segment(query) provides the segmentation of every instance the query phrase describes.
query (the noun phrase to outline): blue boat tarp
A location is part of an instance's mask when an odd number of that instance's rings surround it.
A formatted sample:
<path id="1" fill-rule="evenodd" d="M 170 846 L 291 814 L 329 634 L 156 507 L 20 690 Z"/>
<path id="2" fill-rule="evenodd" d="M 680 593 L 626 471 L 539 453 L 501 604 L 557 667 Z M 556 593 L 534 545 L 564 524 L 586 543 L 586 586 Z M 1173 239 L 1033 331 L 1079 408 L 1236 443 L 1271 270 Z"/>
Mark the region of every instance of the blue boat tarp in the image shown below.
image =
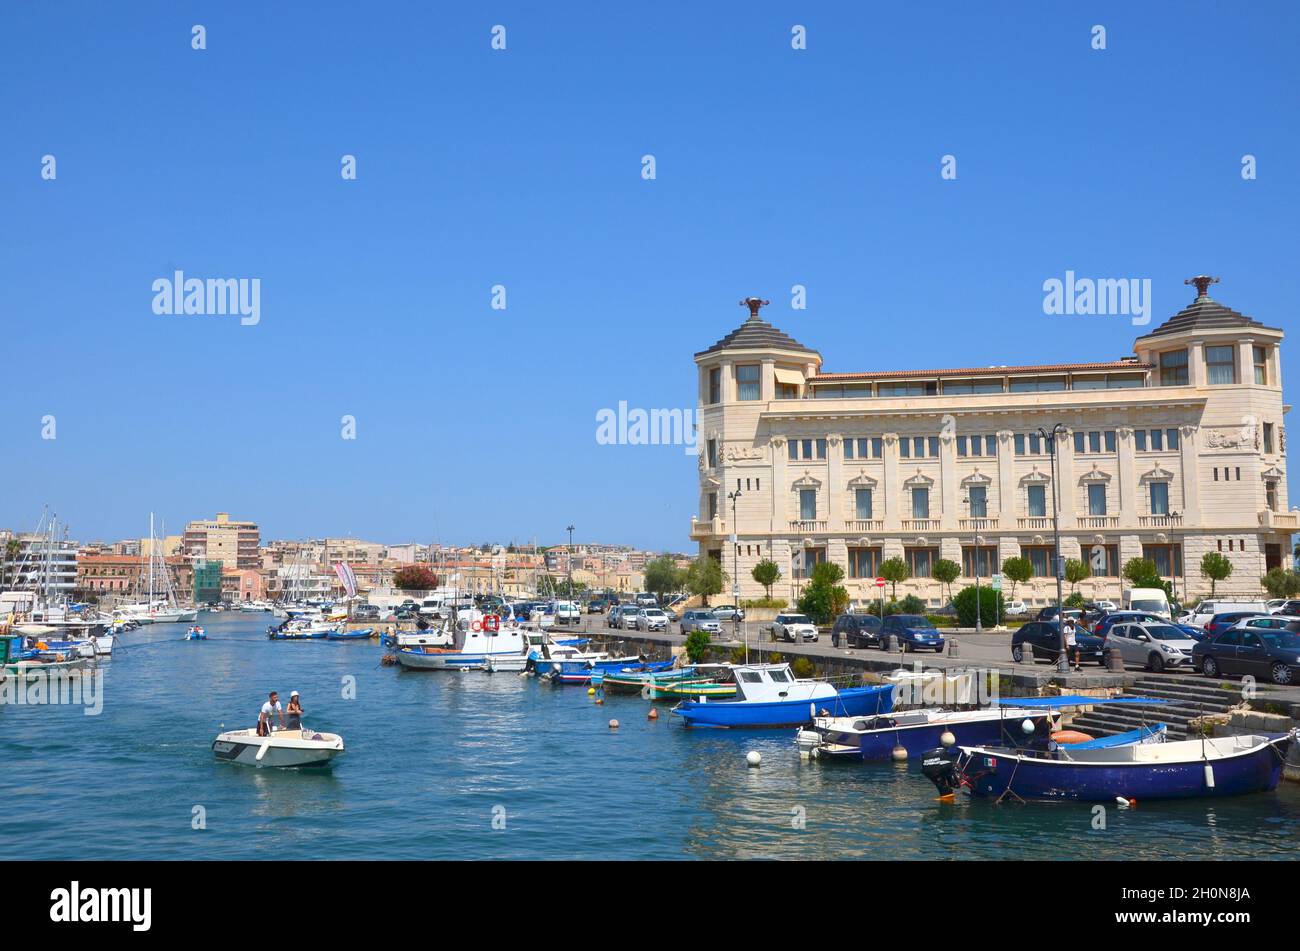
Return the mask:
<path id="1" fill-rule="evenodd" d="M 992 702 L 1003 707 L 1034 708 L 1054 708 L 1114 704 L 1160 704 L 1170 702 L 1159 698 L 1122 696 L 1108 698 L 1079 695 L 1066 695 L 1054 697 L 1014 698 L 1001 698 Z"/>
<path id="2" fill-rule="evenodd" d="M 1101 749 L 1138 744 L 1166 731 L 1166 724 L 1158 723 L 1134 730 L 1079 743 L 1066 744 L 1063 749 L 1068 752 L 1080 750 Z"/>

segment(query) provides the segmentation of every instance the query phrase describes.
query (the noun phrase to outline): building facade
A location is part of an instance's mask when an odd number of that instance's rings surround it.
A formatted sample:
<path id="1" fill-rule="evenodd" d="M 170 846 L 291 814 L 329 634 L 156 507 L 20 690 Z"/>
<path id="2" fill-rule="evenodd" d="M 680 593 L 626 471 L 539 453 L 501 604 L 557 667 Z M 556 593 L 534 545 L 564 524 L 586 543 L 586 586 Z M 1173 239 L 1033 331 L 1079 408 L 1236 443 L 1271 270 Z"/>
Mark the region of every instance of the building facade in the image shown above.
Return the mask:
<path id="1" fill-rule="evenodd" d="M 947 594 L 930 576 L 935 561 L 946 558 L 962 566 L 961 586 L 991 576 L 1010 557 L 1025 557 L 1035 576 L 1015 596 L 1039 605 L 1055 600 L 1053 512 L 1059 517 L 1061 556 L 1087 562 L 1093 575 L 1078 588 L 1088 598 L 1120 596 L 1122 565 L 1132 558 L 1148 557 L 1184 598 L 1210 592 L 1199 566 L 1205 552 L 1221 551 L 1235 569 L 1217 590 L 1258 594 L 1258 578 L 1271 567 L 1288 565 L 1298 515 L 1287 507 L 1286 449 L 1279 353 L 1283 333 L 1215 302 L 1208 293 L 1212 278 L 1194 278 L 1198 294 L 1189 306 L 1135 342 L 1134 354 L 1105 362 L 906 371 L 827 373 L 820 354 L 787 336 L 758 316 L 764 301 L 749 298 L 750 318 L 713 346 L 695 355 L 699 376 L 699 513 L 691 523 L 691 538 L 739 579 L 743 598 L 764 594 L 750 574 L 757 561 L 771 557 L 783 572 L 774 594 L 791 598 L 816 562 L 829 559 L 843 567 L 851 598 L 874 599 L 881 562 L 902 557 L 913 578 L 898 588 L 941 606 Z"/>
<path id="2" fill-rule="evenodd" d="M 255 569 L 262 566 L 259 552 L 260 532 L 256 522 L 231 520 L 228 513 L 217 513 L 215 520 L 199 520 L 188 522 L 181 544 L 182 554 L 187 557 L 218 561 L 226 568 Z"/>

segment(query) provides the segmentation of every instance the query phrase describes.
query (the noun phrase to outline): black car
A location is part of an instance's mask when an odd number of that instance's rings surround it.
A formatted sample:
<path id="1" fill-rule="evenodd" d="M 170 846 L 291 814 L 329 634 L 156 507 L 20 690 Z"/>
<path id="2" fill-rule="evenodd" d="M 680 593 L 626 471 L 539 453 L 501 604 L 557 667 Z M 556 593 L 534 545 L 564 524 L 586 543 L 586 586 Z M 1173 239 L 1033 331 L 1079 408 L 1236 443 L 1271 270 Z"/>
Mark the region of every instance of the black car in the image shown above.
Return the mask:
<path id="1" fill-rule="evenodd" d="M 1057 618 L 1058 610 L 1057 606 L 1049 606 L 1040 609 L 1036 616 L 1036 620 L 1041 621 L 1053 621 Z M 1083 615 L 1083 610 L 1075 608 L 1064 608 L 1064 615 L 1068 618 L 1072 618 L 1078 623 Z"/>
<path id="2" fill-rule="evenodd" d="M 888 650 L 891 642 L 889 635 L 882 633 L 882 621 L 878 616 L 849 613 L 845 613 L 837 617 L 832 629 L 832 644 L 836 647 L 840 647 L 842 641 L 848 648 L 865 647 L 879 647 L 884 650 Z"/>
<path id="3" fill-rule="evenodd" d="M 1234 611 L 1220 613 L 1215 615 L 1203 625 L 1203 630 L 1207 637 L 1213 637 L 1235 626 L 1244 619 L 1258 616 L 1262 616 L 1262 612 L 1254 611 Z"/>
<path id="4" fill-rule="evenodd" d="M 1060 653 L 1060 627 L 1057 621 L 1030 621 L 1015 631 L 1012 638 L 1012 657 L 1015 662 L 1022 663 L 1027 649 L 1035 661 L 1039 659 L 1057 660 Z M 1068 660 L 1073 664 L 1077 653 L 1080 662 L 1093 662 L 1105 666 L 1104 641 L 1100 638 L 1076 630 L 1074 648 L 1069 649 Z"/>
<path id="5" fill-rule="evenodd" d="M 1275 630 L 1253 630 L 1233 627 L 1197 644 L 1193 647 L 1192 665 L 1208 677 L 1217 677 L 1225 675 L 1250 675 L 1260 679 L 1264 677 L 1281 686 L 1295 683 L 1300 672 L 1300 634 L 1289 626 Z"/>

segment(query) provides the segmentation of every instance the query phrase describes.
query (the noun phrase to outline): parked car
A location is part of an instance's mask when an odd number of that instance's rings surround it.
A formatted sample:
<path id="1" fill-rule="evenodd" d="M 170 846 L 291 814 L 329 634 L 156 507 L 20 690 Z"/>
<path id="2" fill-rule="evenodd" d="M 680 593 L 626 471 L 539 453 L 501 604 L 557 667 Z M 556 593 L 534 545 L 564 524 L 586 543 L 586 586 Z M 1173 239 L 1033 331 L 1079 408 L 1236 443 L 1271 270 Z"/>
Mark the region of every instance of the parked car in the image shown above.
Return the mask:
<path id="1" fill-rule="evenodd" d="M 906 615 L 900 614 L 886 617 L 882 625 L 881 636 L 886 637 L 897 643 L 904 652 L 920 649 L 931 649 L 941 653 L 944 647 L 944 637 L 924 615 Z"/>
<path id="2" fill-rule="evenodd" d="M 832 644 L 836 647 L 843 645 L 850 648 L 863 647 L 879 647 L 884 650 L 889 650 L 891 638 L 882 631 L 883 622 L 879 616 L 847 612 L 838 616 L 832 629 Z"/>
<path id="3" fill-rule="evenodd" d="M 657 607 L 658 603 L 657 599 L 653 593 L 641 592 L 635 596 L 634 602 L 637 607 Z"/>
<path id="4" fill-rule="evenodd" d="M 606 618 L 608 626 L 615 629 L 624 629 L 625 615 L 635 611 L 635 606 L 624 604 L 615 604 L 610 610 Z"/>
<path id="5" fill-rule="evenodd" d="M 1169 667 L 1180 667 L 1191 665 L 1193 649 L 1198 642 L 1181 629 L 1162 620 L 1151 622 L 1121 621 L 1112 625 L 1105 639 L 1105 647 L 1118 649 L 1125 662 L 1143 665 L 1146 669 L 1157 672 Z"/>
<path id="6" fill-rule="evenodd" d="M 1225 675 L 1250 675 L 1282 685 L 1294 683 L 1300 671 L 1300 633 L 1288 627 L 1277 629 L 1264 629 L 1234 626 L 1218 633 L 1193 647 L 1193 666 L 1207 677 L 1215 678 Z"/>
<path id="7" fill-rule="evenodd" d="M 1278 613 L 1287 602 L 1288 599 L 1284 598 L 1278 599 L 1270 599 L 1265 602 L 1265 608 L 1270 613 Z"/>
<path id="8" fill-rule="evenodd" d="M 603 598 L 592 598 L 587 603 L 586 608 L 587 614 L 597 614 L 604 613 L 608 604 L 607 600 Z"/>
<path id="9" fill-rule="evenodd" d="M 732 621 L 737 619 L 741 621 L 745 620 L 745 614 L 744 610 L 734 605 L 719 605 L 712 609 L 716 618 L 721 621 Z"/>
<path id="10" fill-rule="evenodd" d="M 1012 659 L 1018 663 L 1023 662 L 1026 650 L 1035 661 L 1039 659 L 1057 660 L 1060 653 L 1060 622 L 1035 620 L 1023 625 L 1012 634 Z M 1078 656 L 1081 662 L 1094 662 L 1104 666 L 1105 660 L 1102 639 L 1093 635 L 1076 631 L 1075 639 Z M 1074 652 L 1070 652 L 1069 661 L 1074 662 Z"/>
<path id="11" fill-rule="evenodd" d="M 684 636 L 696 630 L 701 630 L 713 636 L 721 634 L 721 624 L 709 609 L 692 609 L 684 612 L 680 622 L 682 635 Z"/>
<path id="12" fill-rule="evenodd" d="M 1090 632 L 1091 634 L 1104 640 L 1113 626 L 1122 623 L 1167 623 L 1164 618 L 1149 612 L 1127 611 L 1117 611 L 1105 614 L 1092 625 Z"/>
<path id="13" fill-rule="evenodd" d="M 1028 613 L 1029 608 L 1023 600 L 1013 600 L 1006 603 L 1004 613 L 1006 617 L 1022 617 Z"/>
<path id="14" fill-rule="evenodd" d="M 1290 616 L 1300 616 L 1300 599 L 1289 599 L 1274 613 Z"/>
<path id="15" fill-rule="evenodd" d="M 1118 606 L 1115 602 L 1108 600 L 1099 600 L 1092 605 L 1100 611 L 1111 612 L 1118 610 Z"/>
<path id="16" fill-rule="evenodd" d="M 1270 616 L 1264 611 L 1255 611 L 1235 610 L 1213 615 L 1201 628 L 1209 636 L 1216 635 L 1229 628 L 1234 627 L 1245 618 L 1264 617 Z"/>
<path id="17" fill-rule="evenodd" d="M 1055 605 L 1046 607 L 1040 609 L 1036 616 L 1036 620 L 1045 621 L 1053 621 L 1057 620 L 1057 608 Z M 1066 608 L 1063 613 L 1066 618 L 1073 618 L 1077 623 L 1081 618 L 1084 612 L 1080 609 Z"/>
<path id="18" fill-rule="evenodd" d="M 1269 612 L 1263 600 L 1245 600 L 1209 599 L 1199 603 L 1189 612 L 1178 618 L 1180 622 L 1203 628 L 1217 615 L 1230 613 L 1249 614 L 1265 614 Z"/>
<path id="19" fill-rule="evenodd" d="M 639 608 L 633 617 L 632 626 L 639 631 L 666 631 L 669 623 L 667 615 L 660 608 Z"/>
<path id="20" fill-rule="evenodd" d="M 359 621 L 378 621 L 381 617 L 380 609 L 376 606 L 368 604 L 359 604 L 354 606 L 352 613 L 352 619 Z"/>
<path id="21" fill-rule="evenodd" d="M 582 612 L 580 606 L 574 601 L 555 601 L 554 612 L 556 624 L 580 624 L 582 619 Z"/>
<path id="22" fill-rule="evenodd" d="M 818 638 L 818 632 L 816 627 L 806 615 L 793 613 L 782 613 L 777 615 L 772 628 L 774 636 L 778 639 L 792 642 L 811 641 L 816 642 Z"/>

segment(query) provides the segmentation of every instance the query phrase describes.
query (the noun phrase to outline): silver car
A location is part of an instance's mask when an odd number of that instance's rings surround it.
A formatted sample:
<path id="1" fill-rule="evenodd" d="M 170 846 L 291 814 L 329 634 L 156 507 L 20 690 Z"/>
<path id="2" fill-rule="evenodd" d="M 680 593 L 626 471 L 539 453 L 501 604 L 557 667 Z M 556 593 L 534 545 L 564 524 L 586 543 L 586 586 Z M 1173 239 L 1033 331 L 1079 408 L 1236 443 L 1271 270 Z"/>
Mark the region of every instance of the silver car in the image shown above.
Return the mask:
<path id="1" fill-rule="evenodd" d="M 704 631 L 712 636 L 721 634 L 721 624 L 711 610 L 692 609 L 685 612 L 681 620 L 681 634 L 686 635 L 696 630 Z"/>
<path id="2" fill-rule="evenodd" d="M 1172 624 L 1151 622 L 1116 623 L 1107 633 L 1104 644 L 1109 648 L 1118 648 L 1125 662 L 1139 664 L 1152 671 L 1158 671 L 1171 667 L 1186 667 L 1191 665 L 1193 648 L 1197 642 Z"/>
<path id="3" fill-rule="evenodd" d="M 639 631 L 666 631 L 668 626 L 668 618 L 660 608 L 642 608 L 637 611 L 632 620 L 633 627 Z"/>

